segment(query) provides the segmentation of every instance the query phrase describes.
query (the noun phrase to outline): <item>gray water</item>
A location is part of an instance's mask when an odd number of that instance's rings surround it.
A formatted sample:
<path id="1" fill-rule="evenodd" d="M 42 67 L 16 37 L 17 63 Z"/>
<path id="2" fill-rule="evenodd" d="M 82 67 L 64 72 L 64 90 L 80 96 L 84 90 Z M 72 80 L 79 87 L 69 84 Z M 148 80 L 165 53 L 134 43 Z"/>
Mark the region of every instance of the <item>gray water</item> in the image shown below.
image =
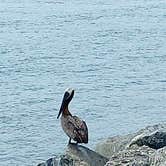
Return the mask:
<path id="1" fill-rule="evenodd" d="M 75 90 L 75 95 L 70 106 L 70 111 L 85 120 L 89 128 L 89 147 L 94 148 L 95 144 L 105 138 L 111 136 L 133 132 L 145 126 L 166 121 L 166 0 L 112 0 L 108 1 L 98 0 L 65 0 L 23 0 L 0 0 L 0 166 L 29 166 L 36 165 L 40 162 L 51 157 L 62 153 L 67 145 L 68 139 L 62 130 L 60 125 L 60 121 L 56 119 L 64 92 L 67 87 L 73 87 Z"/>

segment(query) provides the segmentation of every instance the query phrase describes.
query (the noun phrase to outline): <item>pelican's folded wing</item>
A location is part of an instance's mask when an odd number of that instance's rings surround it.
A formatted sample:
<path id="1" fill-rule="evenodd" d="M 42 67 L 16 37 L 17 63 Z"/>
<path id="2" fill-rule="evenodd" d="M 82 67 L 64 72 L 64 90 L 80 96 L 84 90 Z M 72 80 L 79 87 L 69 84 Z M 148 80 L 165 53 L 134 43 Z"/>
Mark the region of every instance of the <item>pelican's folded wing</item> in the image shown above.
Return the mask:
<path id="1" fill-rule="evenodd" d="M 79 143 L 88 143 L 88 129 L 86 124 L 85 121 L 83 121 L 76 116 L 70 116 L 68 120 L 68 129 L 72 132 L 70 133 L 71 137 L 70 135 L 71 138 Z"/>

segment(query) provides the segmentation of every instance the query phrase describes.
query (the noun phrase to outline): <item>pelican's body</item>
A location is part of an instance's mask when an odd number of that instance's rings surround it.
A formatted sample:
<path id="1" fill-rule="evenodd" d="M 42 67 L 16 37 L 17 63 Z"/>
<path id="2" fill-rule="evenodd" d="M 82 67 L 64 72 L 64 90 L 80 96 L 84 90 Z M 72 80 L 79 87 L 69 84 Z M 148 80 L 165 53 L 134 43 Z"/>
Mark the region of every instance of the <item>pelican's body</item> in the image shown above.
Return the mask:
<path id="1" fill-rule="evenodd" d="M 58 119 L 60 115 L 62 112 L 61 120 L 61 124 L 64 131 L 68 136 L 69 138 L 69 143 L 71 143 L 71 139 L 72 139 L 78 143 L 88 143 L 88 129 L 86 123 L 78 117 L 76 116 L 72 116 L 68 109 L 68 105 L 74 95 L 74 91 L 73 89 L 69 89 L 65 92 L 64 97 L 62 103 L 61 108 L 59 112 Z"/>

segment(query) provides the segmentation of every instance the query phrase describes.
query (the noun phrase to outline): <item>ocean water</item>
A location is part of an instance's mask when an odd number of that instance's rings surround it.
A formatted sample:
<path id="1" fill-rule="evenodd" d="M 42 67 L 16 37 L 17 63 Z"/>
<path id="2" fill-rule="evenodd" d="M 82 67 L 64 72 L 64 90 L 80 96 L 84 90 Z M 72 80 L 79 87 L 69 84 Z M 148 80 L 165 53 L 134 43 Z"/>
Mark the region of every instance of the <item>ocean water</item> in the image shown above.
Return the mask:
<path id="1" fill-rule="evenodd" d="M 62 153 L 67 145 L 68 139 L 62 130 L 60 125 L 60 121 L 56 119 L 64 92 L 67 87 L 73 87 L 75 90 L 75 95 L 70 106 L 70 111 L 74 114 L 79 116 L 86 121 L 89 129 L 89 142 L 88 147 L 94 148 L 95 144 L 105 138 L 112 136 L 133 132 L 145 126 L 166 121 L 166 0 L 117 0 L 104 1 L 102 0 L 69 0 L 11 0 L 0 0 L 0 166 L 34 166 L 47 159 Z"/>

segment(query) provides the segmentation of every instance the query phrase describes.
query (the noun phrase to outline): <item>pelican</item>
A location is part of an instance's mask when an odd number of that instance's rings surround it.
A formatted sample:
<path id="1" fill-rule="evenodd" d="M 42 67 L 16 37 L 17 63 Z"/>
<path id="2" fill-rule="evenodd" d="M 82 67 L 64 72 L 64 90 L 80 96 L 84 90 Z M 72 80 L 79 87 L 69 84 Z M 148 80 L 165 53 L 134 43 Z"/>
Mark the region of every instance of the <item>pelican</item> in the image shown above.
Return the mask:
<path id="1" fill-rule="evenodd" d="M 75 141 L 76 141 L 76 145 L 78 143 L 88 143 L 88 129 L 86 123 L 78 117 L 77 116 L 73 116 L 69 111 L 68 106 L 74 95 L 74 89 L 70 88 L 69 88 L 65 90 L 64 96 L 62 102 L 57 119 L 61 116 L 61 125 L 65 133 L 66 133 L 69 138 L 69 144 L 71 144 L 71 139 Z"/>

